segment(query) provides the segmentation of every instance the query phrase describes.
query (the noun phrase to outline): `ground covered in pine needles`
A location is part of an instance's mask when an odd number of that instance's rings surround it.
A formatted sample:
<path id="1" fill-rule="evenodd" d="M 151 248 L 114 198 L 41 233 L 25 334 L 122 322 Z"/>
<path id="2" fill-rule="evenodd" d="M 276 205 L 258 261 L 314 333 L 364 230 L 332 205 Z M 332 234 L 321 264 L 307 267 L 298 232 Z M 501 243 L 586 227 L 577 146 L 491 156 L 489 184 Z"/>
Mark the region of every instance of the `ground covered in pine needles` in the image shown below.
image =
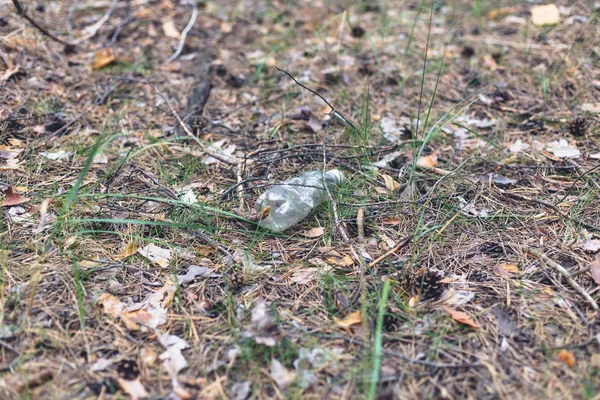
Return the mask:
<path id="1" fill-rule="evenodd" d="M 0 398 L 171 399 L 577 398 L 598 399 L 600 367 L 600 167 L 600 82 L 598 4 L 591 1 L 559 2 L 539 9 L 526 2 L 435 1 L 367 2 L 328 1 L 202 2 L 160 0 L 53 2 L 0 0 L 0 283 Z M 345 179 L 310 217 L 281 234 L 258 227 L 255 199 L 274 184 L 313 169 L 341 169 Z"/>

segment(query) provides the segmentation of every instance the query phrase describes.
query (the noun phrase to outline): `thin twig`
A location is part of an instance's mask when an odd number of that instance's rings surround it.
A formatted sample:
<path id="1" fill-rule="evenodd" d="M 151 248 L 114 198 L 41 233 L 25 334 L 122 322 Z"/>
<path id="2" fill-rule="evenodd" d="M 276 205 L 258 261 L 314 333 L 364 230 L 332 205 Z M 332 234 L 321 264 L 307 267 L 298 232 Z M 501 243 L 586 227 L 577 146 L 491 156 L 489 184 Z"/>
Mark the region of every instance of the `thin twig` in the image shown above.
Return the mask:
<path id="1" fill-rule="evenodd" d="M 482 364 L 478 362 L 458 364 L 445 364 L 411 358 L 398 352 L 393 351 L 386 349 L 382 349 L 382 352 L 387 355 L 401 359 L 409 363 L 421 365 L 433 368 L 445 369 L 468 368 L 478 367 Z M 309 332 L 307 332 L 320 338 L 327 339 L 334 339 L 343 340 L 350 343 L 365 347 L 366 345 L 363 341 L 343 335 L 333 334 L 324 334 Z"/>
<path id="2" fill-rule="evenodd" d="M 109 19 L 117 4 L 120 0 L 113 0 L 107 12 L 103 15 L 101 19 L 94 24 L 88 27 L 83 30 L 83 35 L 71 44 L 79 44 L 84 41 L 89 39 L 96 35 L 104 23 Z"/>
<path id="3" fill-rule="evenodd" d="M 198 15 L 198 8 L 195 1 L 192 3 L 193 7 L 192 15 L 188 23 L 182 32 L 181 35 L 178 47 L 174 54 L 165 61 L 166 65 L 171 62 L 178 58 L 182 51 L 185 43 L 186 38 L 188 33 L 194 25 Z"/>
<path id="4" fill-rule="evenodd" d="M 160 98 L 165 102 L 171 113 L 176 119 L 178 123 L 186 135 L 200 146 L 206 154 L 230 165 L 238 165 L 239 161 L 237 158 L 226 154 L 213 147 L 207 146 L 198 139 L 191 131 L 185 122 L 184 122 L 168 100 L 158 89 L 153 83 L 146 80 L 133 78 L 123 78 L 128 81 L 137 82 L 149 85 Z M 252 160 L 248 160 L 246 162 L 248 163 Z"/>
<path id="5" fill-rule="evenodd" d="M 333 115 L 343 123 L 352 128 L 358 132 L 358 130 L 354 124 L 347 118 L 340 113 L 335 110 L 335 107 L 330 104 L 324 97 L 314 90 L 309 88 L 298 81 L 289 73 L 285 70 L 281 69 L 276 66 L 276 69 L 282 72 L 293 80 L 296 84 L 315 95 L 325 102 L 328 107 L 330 108 Z"/>
<path id="6" fill-rule="evenodd" d="M 408 244 L 409 244 L 412 239 L 412 236 L 408 236 L 387 252 L 376 259 L 369 264 L 369 267 L 372 268 L 378 264 L 380 262 L 401 249 L 402 248 Z"/>
<path id="7" fill-rule="evenodd" d="M 498 188 L 499 192 L 509 196 L 515 198 L 532 202 L 542 205 L 551 209 L 564 218 L 572 221 L 588 229 L 598 232 L 600 232 L 600 227 L 580 220 L 565 213 L 553 204 L 526 196 L 506 191 Z"/>
<path id="8" fill-rule="evenodd" d="M 574 280 L 572 275 L 563 267 L 561 265 L 554 261 L 544 254 L 530 247 L 510 242 L 506 244 L 515 249 L 519 249 L 539 259 L 545 263 L 556 271 L 560 273 L 577 292 L 588 301 L 594 310 L 600 310 L 600 308 L 596 302 L 586 290 L 582 287 Z"/>
<path id="9" fill-rule="evenodd" d="M 557 206 L 565 200 L 570 194 L 574 188 L 576 183 L 580 180 L 584 178 L 591 184 L 595 186 L 598 189 L 600 189 L 600 185 L 592 178 L 588 174 L 600 168 L 600 164 L 584 172 L 581 172 L 579 164 L 572 160 L 567 160 L 576 171 L 579 175 L 577 179 L 571 184 L 569 189 L 565 195 L 556 203 L 553 205 Z"/>
<path id="10" fill-rule="evenodd" d="M 19 15 L 28 21 L 43 34 L 57 42 L 67 46 L 73 45 L 72 44 L 57 37 L 51 33 L 45 28 L 38 24 L 33 18 L 28 15 L 19 0 L 12 0 L 13 3 L 17 11 L 18 16 Z"/>

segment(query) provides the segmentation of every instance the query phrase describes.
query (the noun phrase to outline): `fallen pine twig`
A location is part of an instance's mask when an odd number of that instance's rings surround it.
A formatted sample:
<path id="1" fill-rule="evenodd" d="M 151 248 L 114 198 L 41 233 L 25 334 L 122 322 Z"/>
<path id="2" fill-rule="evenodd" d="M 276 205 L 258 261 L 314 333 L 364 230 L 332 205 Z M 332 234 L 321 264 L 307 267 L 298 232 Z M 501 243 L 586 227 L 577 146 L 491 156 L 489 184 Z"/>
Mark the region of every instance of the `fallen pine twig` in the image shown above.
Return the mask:
<path id="1" fill-rule="evenodd" d="M 306 86 L 301 83 L 293 76 L 288 72 L 276 66 L 275 68 L 289 77 L 299 86 L 315 95 L 321 99 L 330 108 L 333 115 L 335 117 L 339 120 L 344 124 L 352 128 L 358 132 L 358 130 L 354 124 L 347 118 L 340 113 L 336 111 L 334 106 L 329 103 L 324 97 L 314 90 Z"/>
<path id="2" fill-rule="evenodd" d="M 600 227 L 580 220 L 569 215 L 565 213 L 553 204 L 526 196 L 514 193 L 509 192 L 498 188 L 499 192 L 514 198 L 531 202 L 537 203 L 551 209 L 555 212 L 561 216 L 566 219 L 574 222 L 588 229 L 598 232 L 600 232 Z"/>
<path id="3" fill-rule="evenodd" d="M 95 36 L 98 32 L 104 23 L 109 19 L 117 4 L 120 0 L 113 0 L 109 8 L 106 13 L 102 17 L 102 18 L 92 25 L 84 29 L 83 35 L 72 43 L 73 45 L 78 44 Z"/>
<path id="4" fill-rule="evenodd" d="M 413 237 L 409 236 L 408 237 L 401 241 L 395 246 L 387 252 L 376 259 L 369 264 L 369 267 L 372 268 L 382 261 L 402 248 L 408 244 L 409 244 Z"/>
<path id="5" fill-rule="evenodd" d="M 46 36 L 57 42 L 67 46 L 71 46 L 72 44 L 57 37 L 51 33 L 45 28 L 38 24 L 33 18 L 28 15 L 19 0 L 12 0 L 13 4 L 15 7 L 18 15 L 19 15 L 25 19 L 33 26 Z"/>
<path id="6" fill-rule="evenodd" d="M 193 26 L 197 18 L 198 14 L 198 8 L 196 2 L 192 2 L 193 8 L 192 15 L 188 23 L 182 32 L 178 46 L 174 54 L 165 61 L 166 65 L 178 58 L 182 51 L 184 46 L 187 35 Z"/>
<path id="7" fill-rule="evenodd" d="M 129 78 L 121 78 L 124 80 L 145 84 L 150 86 L 159 97 L 164 101 L 172 115 L 175 117 L 178 123 L 186 135 L 198 145 L 206 155 L 210 156 L 227 164 L 237 166 L 241 161 L 237 158 L 223 153 L 217 149 L 207 146 L 195 136 L 185 122 L 184 122 L 168 100 L 158 89 L 153 83 L 143 79 Z M 246 164 L 252 163 L 252 160 L 246 160 Z"/>
<path id="8" fill-rule="evenodd" d="M 382 352 L 387 355 L 401 359 L 409 363 L 416 364 L 432 368 L 445 369 L 470 368 L 479 367 L 483 365 L 479 362 L 456 364 L 447 364 L 411 358 L 401 353 L 386 349 L 382 349 Z M 362 347 L 368 346 L 363 341 L 343 335 L 335 334 L 324 334 L 313 332 L 305 332 L 323 339 L 343 340 L 349 343 L 358 345 Z"/>
<path id="9" fill-rule="evenodd" d="M 589 302 L 592 308 L 597 311 L 600 310 L 600 308 L 596 302 L 587 291 L 576 282 L 571 274 L 562 266 L 544 254 L 528 246 L 513 243 L 509 241 L 508 245 L 514 249 L 518 249 L 531 255 L 539 259 L 559 273 L 565 278 L 572 287 L 576 291 Z"/>

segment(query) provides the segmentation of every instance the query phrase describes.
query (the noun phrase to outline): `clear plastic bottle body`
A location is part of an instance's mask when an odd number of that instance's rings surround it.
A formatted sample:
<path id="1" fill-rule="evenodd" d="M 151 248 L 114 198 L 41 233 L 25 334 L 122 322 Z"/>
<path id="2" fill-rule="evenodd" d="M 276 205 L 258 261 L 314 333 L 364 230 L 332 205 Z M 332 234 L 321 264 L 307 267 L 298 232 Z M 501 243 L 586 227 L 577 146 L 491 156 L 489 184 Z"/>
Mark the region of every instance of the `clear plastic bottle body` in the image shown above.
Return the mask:
<path id="1" fill-rule="evenodd" d="M 304 173 L 297 177 L 292 178 L 274 186 L 257 199 L 256 208 L 258 215 L 267 214 L 260 220 L 259 225 L 276 232 L 281 232 L 296 224 L 305 218 L 322 203 L 326 196 L 326 191 L 323 185 L 323 173 L 319 170 Z M 338 170 L 332 170 L 325 173 L 325 180 L 329 186 L 338 185 L 342 179 L 342 173 Z M 269 206 L 268 213 L 264 211 Z"/>

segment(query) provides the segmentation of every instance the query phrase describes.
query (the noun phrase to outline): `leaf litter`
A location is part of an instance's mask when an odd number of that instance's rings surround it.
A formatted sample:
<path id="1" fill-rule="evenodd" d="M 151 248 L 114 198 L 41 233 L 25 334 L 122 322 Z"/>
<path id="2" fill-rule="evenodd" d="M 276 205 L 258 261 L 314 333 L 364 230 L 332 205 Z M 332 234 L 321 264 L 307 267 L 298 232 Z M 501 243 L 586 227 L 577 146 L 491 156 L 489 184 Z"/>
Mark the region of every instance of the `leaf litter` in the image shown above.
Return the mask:
<path id="1" fill-rule="evenodd" d="M 3 207 L 5 230 L 0 233 L 0 263 L 6 274 L 2 326 L 15 327 L 2 354 L 1 397 L 22 397 L 25 386 L 32 397 L 155 396 L 173 398 L 262 397 L 280 392 L 289 397 L 362 396 L 362 387 L 344 377 L 372 376 L 371 338 L 376 336 L 382 281 L 394 278 L 382 323 L 382 357 L 377 394 L 382 397 L 408 393 L 415 397 L 485 397 L 492 393 L 540 394 L 552 386 L 559 397 L 580 397 L 588 378 L 573 371 L 588 371 L 596 358 L 587 323 L 596 313 L 570 280 L 594 296 L 598 287 L 596 209 L 598 174 L 595 168 L 598 78 L 591 66 L 589 45 L 597 35 L 589 17 L 595 10 L 588 3 L 514 6 L 476 11 L 468 1 L 434 8 L 432 25 L 417 4 L 353 7 L 341 3 L 280 5 L 277 17 L 249 5 L 242 19 L 235 18 L 235 4 L 207 2 L 194 18 L 192 2 L 163 1 L 152 6 L 141 0 L 134 10 L 101 2 L 72 12 L 62 3 L 42 11 L 26 10 L 52 33 L 61 30 L 52 21 L 68 16 L 75 38 L 99 31 L 73 49 L 42 35 L 9 7 L 0 10 L 0 28 L 6 36 L 0 66 L 4 92 L 0 100 L 0 184 L 3 191 L 10 186 L 30 201 Z M 338 206 L 328 203 L 286 234 L 272 236 L 247 221 L 255 197 L 268 186 L 311 169 L 323 168 L 323 160 L 350 177 L 332 196 Z M 284 67 L 327 100 L 359 129 L 346 128 L 328 107 L 272 68 Z M 546 260 L 509 246 L 516 241 L 565 268 L 569 277 L 546 265 Z M 137 374 L 115 378 L 123 360 L 140 362 Z M 465 387 L 451 370 L 486 384 Z M 208 101 L 200 107 L 191 98 L 210 87 Z M 36 373 L 39 364 L 57 366 L 58 374 Z M 569 356 L 539 350 L 568 345 Z M 189 125 L 191 135 L 183 130 L 175 113 Z M 101 147 L 91 161 L 89 152 L 97 141 Z M 26 378 L 11 386 L 11 372 Z M 452 16 L 461 11 L 460 33 Z M 405 247 L 397 247 L 407 236 L 415 240 Z M 502 354 L 491 362 L 480 354 Z M 180 55 L 164 64 L 181 45 Z M 549 366 L 560 374 L 544 376 Z M 514 374 L 514 365 L 521 365 L 524 373 Z M 502 303 L 507 311 L 492 311 Z"/>

